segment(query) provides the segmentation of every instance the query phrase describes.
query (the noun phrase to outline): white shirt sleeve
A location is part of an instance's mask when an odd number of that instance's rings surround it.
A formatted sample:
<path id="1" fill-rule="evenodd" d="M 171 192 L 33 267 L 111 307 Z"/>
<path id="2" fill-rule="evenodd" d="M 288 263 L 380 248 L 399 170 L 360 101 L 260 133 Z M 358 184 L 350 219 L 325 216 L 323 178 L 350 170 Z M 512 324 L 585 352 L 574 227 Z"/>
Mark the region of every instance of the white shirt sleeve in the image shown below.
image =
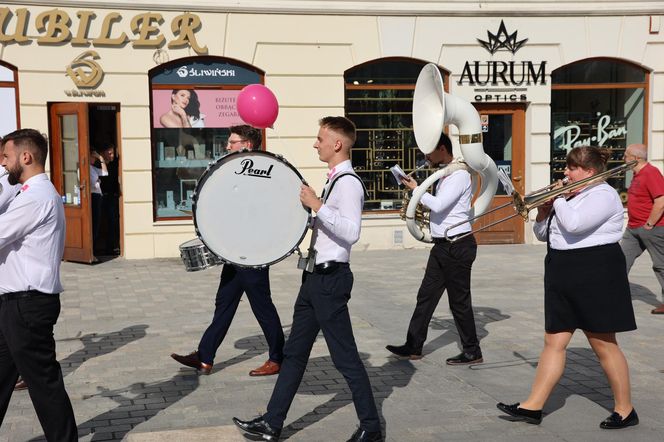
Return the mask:
<path id="1" fill-rule="evenodd" d="M 362 186 L 356 177 L 351 176 L 343 176 L 337 181 L 332 189 L 332 192 L 326 202 L 322 205 L 317 214 L 317 219 L 337 238 L 348 244 L 353 244 L 359 240 L 361 225 L 361 217 L 364 200 L 364 191 Z"/>
<path id="2" fill-rule="evenodd" d="M 535 222 L 533 226 L 533 231 L 536 238 L 540 241 L 546 241 L 547 239 L 547 235 L 548 217 L 543 220 L 543 221 L 539 222 Z"/>
<path id="3" fill-rule="evenodd" d="M 607 221 L 615 214 L 614 205 L 615 196 L 606 191 L 599 191 L 588 194 L 579 208 L 574 207 L 567 201 L 563 198 L 557 198 L 554 202 L 553 206 L 555 210 L 556 221 L 561 228 L 568 232 L 577 234 L 587 232 L 596 229 Z"/>
<path id="4" fill-rule="evenodd" d="M 0 250 L 18 240 L 23 239 L 27 234 L 31 232 L 43 222 L 45 216 L 43 203 L 33 200 L 28 197 L 16 198 L 9 207 L 7 211 L 0 215 L 0 226 L 3 226 L 0 230 Z"/>
<path id="5" fill-rule="evenodd" d="M 421 202 L 433 212 L 438 213 L 451 210 L 459 200 L 463 194 L 467 186 L 467 177 L 462 173 L 454 172 L 443 180 L 438 186 L 436 196 L 434 196 L 427 192 L 421 197 Z"/>

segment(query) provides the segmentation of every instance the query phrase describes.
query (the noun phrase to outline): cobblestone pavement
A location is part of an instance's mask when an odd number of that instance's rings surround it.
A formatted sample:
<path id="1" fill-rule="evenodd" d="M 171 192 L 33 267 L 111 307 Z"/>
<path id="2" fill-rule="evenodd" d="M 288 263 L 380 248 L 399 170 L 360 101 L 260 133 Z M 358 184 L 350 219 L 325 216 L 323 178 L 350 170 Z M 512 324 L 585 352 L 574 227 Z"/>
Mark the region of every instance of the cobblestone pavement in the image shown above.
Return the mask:
<path id="1" fill-rule="evenodd" d="M 444 296 L 433 318 L 423 360 L 405 361 L 392 358 L 384 348 L 386 344 L 402 344 L 428 254 L 427 249 L 353 252 L 352 260 L 355 282 L 350 308 L 357 343 L 369 373 L 388 441 L 533 441 L 662 441 L 664 380 L 664 356 L 660 339 L 664 326 L 664 317 L 649 314 L 662 298 L 647 255 L 639 259 L 630 276 L 638 331 L 620 334 L 620 342 L 630 364 L 634 402 L 642 423 L 637 427 L 613 432 L 598 429 L 599 422 L 609 415 L 612 404 L 609 386 L 583 334 L 577 332 L 569 348 L 566 373 L 546 406 L 544 422 L 539 426 L 505 421 L 495 407 L 496 401 L 513 402 L 525 399 L 534 374 L 543 334 L 543 259 L 545 247 L 537 245 L 506 246 L 480 246 L 473 276 L 474 309 L 486 363 L 471 367 L 446 367 L 444 359 L 458 353 L 458 337 Z M 192 351 L 211 317 L 220 268 L 187 274 L 178 258 L 135 261 L 116 259 L 92 266 L 63 263 L 64 288 L 62 313 L 55 332 L 58 356 L 76 415 L 81 440 L 180 441 L 245 441 L 230 421 L 233 416 L 248 418 L 264 410 L 276 378 L 251 378 L 247 372 L 267 359 L 267 347 L 247 302 L 242 302 L 210 376 L 200 376 L 172 360 L 168 354 Z M 318 338 L 307 371 L 288 417 L 282 438 L 294 441 L 345 441 L 358 423 L 347 386 L 332 364 L 323 339 Z M 42 432 L 26 391 L 15 392 L 0 432 L 0 441 L 40 440 Z M 271 268 L 273 296 L 287 333 L 290 325 L 292 309 L 300 279 L 293 257 Z"/>

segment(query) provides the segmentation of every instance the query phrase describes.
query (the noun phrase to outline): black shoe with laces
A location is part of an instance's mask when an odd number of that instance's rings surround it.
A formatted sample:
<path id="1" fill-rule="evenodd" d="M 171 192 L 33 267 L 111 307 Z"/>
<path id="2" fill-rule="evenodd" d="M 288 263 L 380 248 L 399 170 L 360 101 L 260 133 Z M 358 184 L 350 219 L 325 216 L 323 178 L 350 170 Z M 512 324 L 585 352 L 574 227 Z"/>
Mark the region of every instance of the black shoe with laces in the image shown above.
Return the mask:
<path id="1" fill-rule="evenodd" d="M 446 359 L 447 365 L 468 365 L 482 363 L 483 359 L 481 352 L 475 353 L 469 353 L 463 352 L 456 356 Z"/>
<path id="2" fill-rule="evenodd" d="M 383 440 L 381 431 L 371 432 L 358 428 L 347 442 L 382 442 Z"/>
<path id="3" fill-rule="evenodd" d="M 621 415 L 614 411 L 607 419 L 600 423 L 600 428 L 605 429 L 620 429 L 625 428 L 630 426 L 634 426 L 639 424 L 639 419 L 634 407 L 627 417 L 623 419 Z"/>
<path id="4" fill-rule="evenodd" d="M 501 402 L 497 404 L 497 408 L 510 416 L 514 417 L 513 421 L 521 421 L 533 424 L 539 425 L 542 420 L 542 410 L 530 410 L 519 407 L 520 403 L 508 405 Z"/>
<path id="5" fill-rule="evenodd" d="M 242 430 L 250 434 L 257 436 L 261 436 L 263 440 L 272 441 L 277 442 L 281 433 L 281 429 L 274 429 L 263 419 L 263 415 L 249 421 L 243 421 L 235 417 L 232 419 L 236 426 L 237 426 Z"/>

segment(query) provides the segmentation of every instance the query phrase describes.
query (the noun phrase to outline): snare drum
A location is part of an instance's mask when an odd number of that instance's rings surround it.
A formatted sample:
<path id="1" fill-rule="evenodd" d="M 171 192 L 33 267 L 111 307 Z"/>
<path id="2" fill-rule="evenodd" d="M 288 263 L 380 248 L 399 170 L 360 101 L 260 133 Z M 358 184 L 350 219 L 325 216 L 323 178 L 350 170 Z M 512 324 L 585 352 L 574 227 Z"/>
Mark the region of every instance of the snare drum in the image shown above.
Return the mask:
<path id="1" fill-rule="evenodd" d="M 180 255 L 187 271 L 196 271 L 219 265 L 224 263 L 204 245 L 200 239 L 196 238 L 179 245 Z"/>
<path id="2" fill-rule="evenodd" d="M 193 198 L 193 215 L 197 235 L 208 248 L 223 261 L 244 267 L 262 267 L 276 263 L 293 253 L 304 237 L 310 224 L 311 215 L 310 210 L 302 205 L 299 196 L 301 186 L 304 182 L 299 172 L 281 156 L 261 151 L 239 151 L 228 154 L 210 165 L 198 181 Z"/>

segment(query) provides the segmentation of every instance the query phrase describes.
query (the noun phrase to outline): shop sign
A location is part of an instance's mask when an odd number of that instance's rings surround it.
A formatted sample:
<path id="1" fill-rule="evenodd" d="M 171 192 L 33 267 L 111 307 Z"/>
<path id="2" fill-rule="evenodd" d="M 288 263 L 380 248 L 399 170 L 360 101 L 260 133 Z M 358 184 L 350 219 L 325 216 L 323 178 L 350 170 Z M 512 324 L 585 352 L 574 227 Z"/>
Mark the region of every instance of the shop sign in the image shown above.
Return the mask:
<path id="1" fill-rule="evenodd" d="M 457 84 L 461 86 L 467 85 L 474 87 L 474 100 L 478 102 L 508 102 L 527 101 L 527 86 L 534 85 L 546 85 L 546 60 L 536 63 L 532 61 L 510 61 L 488 60 L 486 61 L 466 61 Z M 529 39 L 517 40 L 517 31 L 509 34 L 503 21 L 502 21 L 496 34 L 487 31 L 488 41 L 477 39 L 481 46 L 493 55 L 500 51 L 507 51 L 515 55 L 518 50 L 524 46 Z"/>
<path id="2" fill-rule="evenodd" d="M 41 12 L 34 20 L 34 26 L 40 35 L 36 37 L 28 36 L 28 24 L 30 20 L 30 11 L 26 8 L 20 8 L 12 12 L 8 7 L 0 8 L 0 43 L 5 44 L 17 43 L 26 44 L 34 40 L 41 45 L 60 45 L 69 43 L 73 46 L 88 46 L 123 47 L 130 39 L 127 34 L 113 29 L 115 24 L 123 21 L 122 15 L 117 12 L 110 12 L 101 17 L 102 23 L 100 33 L 95 37 L 87 36 L 92 21 L 97 19 L 96 11 L 80 10 L 76 12 L 78 23 L 74 25 L 70 16 L 66 11 L 57 8 Z M 132 48 L 158 48 L 164 45 L 166 38 L 162 33 L 160 27 L 165 21 L 160 13 L 147 12 L 136 15 L 129 20 L 130 29 L 133 34 Z M 169 27 L 172 31 L 174 38 L 168 42 L 167 47 L 173 49 L 189 46 L 198 54 L 207 54 L 208 50 L 206 46 L 201 46 L 196 39 L 196 33 L 201 27 L 201 20 L 198 15 L 186 12 L 173 18 Z"/>
<path id="3" fill-rule="evenodd" d="M 152 79 L 153 84 L 184 85 L 196 84 L 221 85 L 225 84 L 244 85 L 248 84 L 261 83 L 261 78 L 256 72 L 238 65 L 229 63 L 221 63 L 214 61 L 200 60 L 192 61 L 188 63 L 171 68 L 166 68 Z"/>
<path id="4" fill-rule="evenodd" d="M 580 125 L 575 124 L 559 127 L 554 130 L 553 138 L 555 144 L 559 149 L 563 149 L 568 152 L 573 148 L 581 146 L 589 146 L 593 145 L 599 147 L 604 146 L 607 142 L 617 138 L 624 138 L 627 132 L 626 126 L 624 123 L 620 125 L 616 123 L 612 124 L 610 116 L 598 114 L 598 119 L 596 125 L 596 131 L 593 135 L 584 138 L 580 138 L 582 131 Z"/>

